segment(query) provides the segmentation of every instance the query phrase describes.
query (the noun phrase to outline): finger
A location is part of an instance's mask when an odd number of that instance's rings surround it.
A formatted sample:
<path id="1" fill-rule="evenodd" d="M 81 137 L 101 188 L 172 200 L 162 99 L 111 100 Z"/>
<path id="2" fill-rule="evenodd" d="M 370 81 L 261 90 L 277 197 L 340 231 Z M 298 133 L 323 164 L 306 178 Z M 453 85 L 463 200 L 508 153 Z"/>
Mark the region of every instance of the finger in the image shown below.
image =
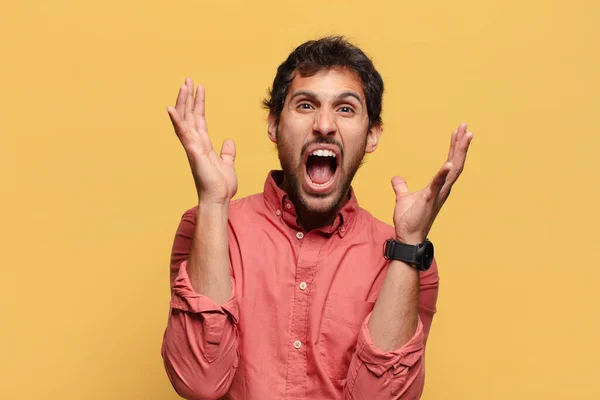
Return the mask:
<path id="1" fill-rule="evenodd" d="M 451 174 L 452 177 L 456 179 L 460 174 L 464 165 L 464 159 L 466 156 L 466 152 L 465 143 L 468 149 L 468 141 L 471 140 L 467 138 L 467 130 L 468 124 L 463 122 L 459 126 L 457 130 L 457 134 L 453 148 L 453 152 L 452 156 L 448 161 L 452 162 L 455 166 L 455 170 Z M 471 135 L 473 133 L 468 133 Z"/>
<path id="2" fill-rule="evenodd" d="M 461 132 L 461 136 L 465 134 L 466 133 L 468 128 L 468 124 L 466 122 L 462 122 L 457 129 L 460 134 Z"/>
<path id="3" fill-rule="evenodd" d="M 453 184 L 455 183 L 461 174 L 464 169 L 467 153 L 471 142 L 474 136 L 472 132 L 467 132 L 462 138 L 462 140 L 457 144 L 457 148 L 453 160 L 453 167 L 448 176 L 446 180 L 446 184 L 441 191 L 441 197 L 447 197 Z"/>
<path id="4" fill-rule="evenodd" d="M 168 114 L 175 129 L 176 133 L 181 130 L 182 124 L 183 121 L 181 119 L 178 112 L 177 111 L 174 107 L 169 106 L 167 109 Z"/>
<path id="5" fill-rule="evenodd" d="M 456 143 L 456 138 L 459 130 L 455 129 L 452 134 L 451 136 L 449 152 L 447 161 L 450 161 L 453 157 L 455 147 Z"/>
<path id="6" fill-rule="evenodd" d="M 451 136 L 451 142 L 447 161 L 452 161 L 453 158 L 456 151 L 456 144 L 460 139 L 460 137 L 465 134 L 464 133 L 466 130 L 467 124 L 463 122 L 454 130 Z"/>
<path id="7" fill-rule="evenodd" d="M 186 134 L 186 128 L 185 123 L 175 108 L 171 107 L 167 107 L 167 111 L 174 127 L 175 132 L 184 146 L 187 139 L 185 136 Z"/>
<path id="8" fill-rule="evenodd" d="M 462 172 L 464 168 L 465 163 L 468 150 L 471 141 L 473 137 L 473 132 L 466 132 L 460 139 L 457 144 L 454 156 L 452 162 L 455 167 L 451 173 L 451 176 L 455 181 Z"/>
<path id="9" fill-rule="evenodd" d="M 467 131 L 468 126 L 466 122 L 464 122 L 458 126 L 458 135 L 456 135 L 456 144 L 454 147 L 454 154 L 456 154 L 456 150 L 460 144 L 463 140 Z"/>
<path id="10" fill-rule="evenodd" d="M 398 176 L 394 176 L 391 181 L 392 187 L 396 194 L 396 200 L 400 197 L 405 194 L 410 193 L 407 182 L 403 177 Z"/>
<path id="11" fill-rule="evenodd" d="M 193 110 L 194 98 L 193 100 L 194 92 L 194 84 L 192 79 L 188 77 L 186 80 L 186 87 L 187 97 L 185 109 L 185 119 L 189 126 L 195 128 L 195 124 L 193 120 L 194 116 L 193 114 Z"/>
<path id="12" fill-rule="evenodd" d="M 194 106 L 194 110 L 193 110 L 196 121 L 196 129 L 200 131 L 202 130 L 207 131 L 207 127 L 205 113 L 205 89 L 202 85 L 198 85 L 196 93 L 195 101 Z"/>
<path id="13" fill-rule="evenodd" d="M 186 89 L 187 91 L 186 85 L 182 85 L 180 88 L 177 98 L 175 108 L 177 111 L 180 117 L 183 118 L 185 113 L 185 104 L 187 97 Z"/>
<path id="14" fill-rule="evenodd" d="M 428 190 L 426 191 L 428 200 L 438 197 L 443 187 L 446 182 L 447 178 L 453 167 L 453 164 L 450 162 L 446 162 L 440 169 L 434 178 L 433 178 L 428 187 Z"/>
<path id="15" fill-rule="evenodd" d="M 234 166 L 234 164 L 236 153 L 235 143 L 231 140 L 226 140 L 223 144 L 221 149 L 220 156 L 226 164 L 231 165 L 229 166 Z"/>

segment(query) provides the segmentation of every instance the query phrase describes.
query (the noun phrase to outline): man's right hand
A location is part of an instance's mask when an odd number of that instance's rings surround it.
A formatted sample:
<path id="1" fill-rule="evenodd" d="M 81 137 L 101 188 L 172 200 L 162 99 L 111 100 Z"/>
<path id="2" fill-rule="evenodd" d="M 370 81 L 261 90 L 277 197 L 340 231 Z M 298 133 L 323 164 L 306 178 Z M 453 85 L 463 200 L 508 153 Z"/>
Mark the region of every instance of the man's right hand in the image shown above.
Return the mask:
<path id="1" fill-rule="evenodd" d="M 226 140 L 223 145 L 219 156 L 214 149 L 208 134 L 205 113 L 205 91 L 203 86 L 199 85 L 194 99 L 194 84 L 192 78 L 186 78 L 185 83 L 180 89 L 177 98 L 175 107 L 167 107 L 167 111 L 170 117 L 176 133 L 184 148 L 188 158 L 195 182 L 199 204 L 227 205 L 237 191 L 237 178 L 234 167 L 235 153 L 235 143 L 231 140 Z"/>

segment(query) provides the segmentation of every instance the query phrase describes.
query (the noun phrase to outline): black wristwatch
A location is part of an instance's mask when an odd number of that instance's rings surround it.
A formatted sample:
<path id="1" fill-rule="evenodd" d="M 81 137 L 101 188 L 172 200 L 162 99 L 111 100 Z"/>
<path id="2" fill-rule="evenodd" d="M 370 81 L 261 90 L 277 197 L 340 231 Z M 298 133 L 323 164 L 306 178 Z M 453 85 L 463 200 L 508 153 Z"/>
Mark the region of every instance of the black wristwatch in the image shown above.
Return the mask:
<path id="1" fill-rule="evenodd" d="M 413 266 L 420 271 L 425 271 L 429 269 L 432 263 L 434 256 L 434 245 L 426 238 L 421 244 L 415 245 L 411 245 L 400 242 L 393 239 L 389 239 L 385 242 L 384 253 L 385 260 L 397 260 L 405 262 Z"/>

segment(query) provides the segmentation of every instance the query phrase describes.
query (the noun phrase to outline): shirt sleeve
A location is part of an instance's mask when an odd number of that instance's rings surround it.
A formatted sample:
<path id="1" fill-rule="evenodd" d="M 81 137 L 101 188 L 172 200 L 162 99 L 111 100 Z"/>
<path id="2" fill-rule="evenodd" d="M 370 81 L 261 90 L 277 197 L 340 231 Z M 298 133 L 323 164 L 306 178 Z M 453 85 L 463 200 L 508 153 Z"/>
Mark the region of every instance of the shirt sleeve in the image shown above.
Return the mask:
<path id="1" fill-rule="evenodd" d="M 417 328 L 412 338 L 400 348 L 386 353 L 374 344 L 369 333 L 368 324 L 371 314 L 367 316 L 361 327 L 358 338 L 356 348 L 351 361 L 344 391 L 345 399 L 360 400 L 364 399 L 377 400 L 387 400 L 391 399 L 414 400 L 419 399 L 424 389 L 425 377 L 425 348 L 429 332 L 436 309 L 439 280 L 435 259 L 430 269 L 421 275 L 420 280 L 419 314 Z"/>
<path id="2" fill-rule="evenodd" d="M 239 361 L 237 323 L 239 314 L 235 292 L 225 304 L 219 305 L 209 298 L 195 292 L 192 287 L 187 272 L 187 261 L 193 236 L 195 221 L 194 208 L 184 214 L 177 230 L 171 257 L 171 299 L 167 327 L 164 334 L 161 352 L 167 374 L 173 386 L 179 395 L 188 399 L 212 399 L 222 397 L 228 391 L 235 373 Z"/>

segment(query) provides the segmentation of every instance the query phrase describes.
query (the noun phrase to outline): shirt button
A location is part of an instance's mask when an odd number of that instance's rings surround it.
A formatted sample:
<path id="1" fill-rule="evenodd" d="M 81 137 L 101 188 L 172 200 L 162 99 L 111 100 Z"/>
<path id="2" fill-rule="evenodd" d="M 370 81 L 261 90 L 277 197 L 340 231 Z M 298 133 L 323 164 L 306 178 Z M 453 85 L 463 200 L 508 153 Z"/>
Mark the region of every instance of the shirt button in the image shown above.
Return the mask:
<path id="1" fill-rule="evenodd" d="M 292 207 L 291 203 L 287 202 L 285 205 L 286 209 L 288 209 L 288 210 L 292 208 Z"/>
<path id="2" fill-rule="evenodd" d="M 281 215 L 281 210 L 277 209 L 276 211 L 276 215 L 279 216 Z"/>
<path id="3" fill-rule="evenodd" d="M 302 282 L 299 284 L 299 288 L 302 290 L 304 290 L 308 287 L 307 286 L 306 282 Z"/>
<path id="4" fill-rule="evenodd" d="M 293 344 L 294 348 L 299 349 L 302 345 L 302 343 L 300 341 L 296 340 Z"/>
<path id="5" fill-rule="evenodd" d="M 344 232 L 345 231 L 345 227 L 343 226 L 340 228 L 341 232 Z"/>
<path id="6" fill-rule="evenodd" d="M 298 232 L 297 231 L 296 236 L 298 239 L 303 239 L 304 235 L 302 232 Z"/>

